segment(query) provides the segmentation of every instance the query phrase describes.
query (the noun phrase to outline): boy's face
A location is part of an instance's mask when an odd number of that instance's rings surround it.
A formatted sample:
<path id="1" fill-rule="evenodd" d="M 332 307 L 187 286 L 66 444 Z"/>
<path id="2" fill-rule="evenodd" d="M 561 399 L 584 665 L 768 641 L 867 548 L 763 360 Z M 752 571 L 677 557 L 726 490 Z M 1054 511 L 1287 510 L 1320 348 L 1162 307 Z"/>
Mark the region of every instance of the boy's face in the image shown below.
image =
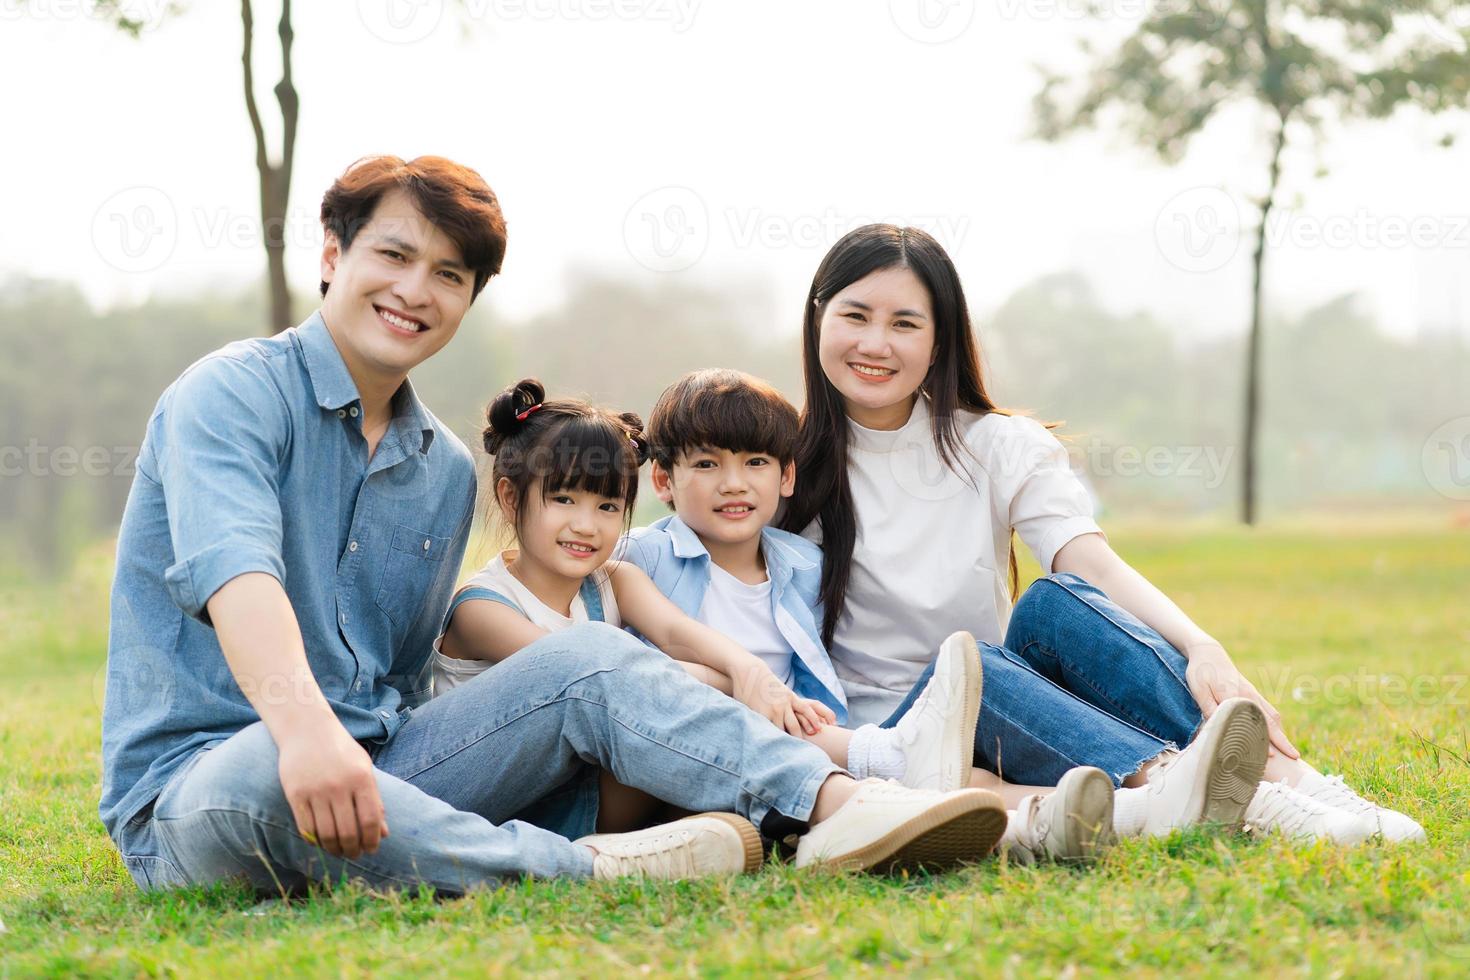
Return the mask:
<path id="1" fill-rule="evenodd" d="M 652 469 L 652 483 L 660 499 L 673 505 L 678 515 L 707 544 L 711 541 L 729 545 L 757 539 L 760 533 L 773 519 L 781 498 L 790 496 L 795 488 L 795 462 L 782 467 L 777 458 L 770 454 L 702 448 L 677 453 L 670 473 L 655 463 Z"/>
<path id="2" fill-rule="evenodd" d="M 464 266 L 458 245 L 424 216 L 407 193 L 397 189 L 385 195 L 345 252 L 334 235 L 328 233 L 321 261 L 321 279 L 331 285 L 322 301 L 322 315 L 352 373 L 390 380 L 407 376 L 408 371 L 443 348 L 454 335 L 471 302 L 474 274 Z"/>

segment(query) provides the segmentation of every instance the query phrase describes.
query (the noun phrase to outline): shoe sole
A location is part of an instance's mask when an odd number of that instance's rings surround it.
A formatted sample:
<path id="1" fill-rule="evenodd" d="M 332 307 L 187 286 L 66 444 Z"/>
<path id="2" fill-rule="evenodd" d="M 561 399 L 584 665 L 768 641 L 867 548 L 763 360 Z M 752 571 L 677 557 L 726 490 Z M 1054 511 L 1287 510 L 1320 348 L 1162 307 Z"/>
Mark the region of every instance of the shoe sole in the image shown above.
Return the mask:
<path id="1" fill-rule="evenodd" d="M 706 812 L 685 819 L 697 819 L 704 818 L 716 820 L 733 828 L 738 834 L 743 851 L 743 866 L 739 873 L 750 874 L 760 869 L 764 860 L 764 851 L 759 833 L 751 822 L 735 814 L 720 812 Z"/>
<path id="2" fill-rule="evenodd" d="M 1222 705 L 1200 733 L 1210 741 L 1202 747 L 1213 764 L 1206 767 L 1207 775 L 1199 821 L 1225 826 L 1233 830 L 1241 827 L 1246 809 L 1255 795 L 1264 772 L 1269 741 L 1268 727 L 1262 710 L 1252 701 L 1239 700 Z"/>
<path id="3" fill-rule="evenodd" d="M 991 853 L 1006 829 L 1007 817 L 1001 798 L 987 790 L 969 789 L 954 793 L 865 847 L 822 863 L 836 868 L 887 874 L 920 870 L 937 871 L 980 861 Z"/>
<path id="4" fill-rule="evenodd" d="M 1114 843 L 1113 820 L 1114 787 L 1108 776 L 1101 770 L 1094 767 L 1080 767 L 1069 771 L 1064 775 L 1056 790 L 1065 799 L 1065 813 L 1058 846 L 1061 853 L 1052 856 L 1055 861 L 1086 862 L 1094 860 L 1099 852 Z"/>
<path id="5" fill-rule="evenodd" d="M 969 772 L 973 765 L 975 741 L 983 689 L 983 669 L 978 646 L 970 632 L 958 631 L 946 640 L 944 646 L 958 638 L 962 648 L 961 653 L 963 665 L 962 677 L 964 685 L 965 698 L 962 710 L 963 727 L 959 746 L 954 750 L 961 764 L 957 766 L 955 778 L 940 786 L 939 790 L 947 792 L 964 788 L 968 785 Z"/>

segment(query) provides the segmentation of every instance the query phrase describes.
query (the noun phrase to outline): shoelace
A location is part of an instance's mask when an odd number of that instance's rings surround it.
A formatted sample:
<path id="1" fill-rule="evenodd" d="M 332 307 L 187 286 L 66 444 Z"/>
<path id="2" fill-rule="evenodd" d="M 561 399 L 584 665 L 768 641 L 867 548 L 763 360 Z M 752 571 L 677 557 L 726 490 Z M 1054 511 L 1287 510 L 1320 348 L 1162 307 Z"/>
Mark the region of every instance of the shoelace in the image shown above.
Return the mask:
<path id="1" fill-rule="evenodd" d="M 1352 790 L 1339 775 L 1325 776 L 1325 785 L 1321 785 L 1311 794 L 1312 798 L 1331 806 L 1354 813 L 1376 815 L 1378 807 Z"/>
<path id="2" fill-rule="evenodd" d="M 1248 822 L 1254 829 L 1263 830 L 1276 826 L 1295 834 L 1310 820 L 1330 813 L 1331 808 L 1324 804 L 1296 791 L 1284 783 L 1263 783 L 1264 795 L 1258 807 L 1252 806 Z"/>
<path id="3" fill-rule="evenodd" d="M 658 836 L 622 843 L 608 850 L 599 851 L 596 861 L 608 863 L 617 876 L 639 874 L 668 877 L 691 877 L 695 871 L 692 850 L 688 845 L 692 838 L 690 831 L 680 828 Z"/>

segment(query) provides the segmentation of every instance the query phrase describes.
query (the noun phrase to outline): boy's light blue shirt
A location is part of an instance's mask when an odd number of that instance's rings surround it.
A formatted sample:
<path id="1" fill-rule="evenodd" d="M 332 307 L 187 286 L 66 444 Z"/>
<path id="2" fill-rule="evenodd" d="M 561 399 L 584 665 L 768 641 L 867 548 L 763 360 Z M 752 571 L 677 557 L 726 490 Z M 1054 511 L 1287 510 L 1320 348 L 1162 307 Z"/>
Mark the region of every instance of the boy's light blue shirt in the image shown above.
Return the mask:
<path id="1" fill-rule="evenodd" d="M 762 530 L 761 546 L 771 584 L 772 614 L 777 628 L 792 649 L 792 687 L 800 696 L 820 701 L 835 711 L 839 725 L 847 722 L 846 697 L 820 637 L 822 617 L 820 586 L 822 554 L 819 546 L 799 536 L 769 527 Z M 643 570 L 660 591 L 688 616 L 697 618 L 711 580 L 709 552 L 694 531 L 675 514 L 630 532 L 624 539 L 623 557 Z"/>

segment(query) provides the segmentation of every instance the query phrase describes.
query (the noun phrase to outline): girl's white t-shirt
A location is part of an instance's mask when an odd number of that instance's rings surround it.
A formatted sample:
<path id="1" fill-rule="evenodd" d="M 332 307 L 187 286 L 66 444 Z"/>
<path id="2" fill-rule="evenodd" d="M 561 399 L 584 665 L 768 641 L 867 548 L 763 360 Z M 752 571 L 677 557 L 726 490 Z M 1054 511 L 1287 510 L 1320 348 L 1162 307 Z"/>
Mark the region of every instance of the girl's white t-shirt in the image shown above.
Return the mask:
<path id="1" fill-rule="evenodd" d="M 927 399 L 920 396 L 903 428 L 892 431 L 870 430 L 849 420 L 848 475 L 856 512 L 857 535 L 844 610 L 836 625 L 831 658 L 848 696 L 851 725 L 884 721 L 906 696 L 945 638 L 958 629 L 971 632 L 980 643 L 1001 644 L 1009 618 L 1008 554 L 1012 527 L 1034 554 L 1045 574 L 1051 574 L 1054 556 L 1072 537 L 1101 531 L 1094 520 L 1091 496 L 1071 469 L 1065 449 L 1045 427 L 1029 417 L 959 412 L 956 417 L 963 446 L 954 471 L 943 463 L 934 442 Z M 802 534 L 820 544 L 821 530 L 815 521 Z"/>
<path id="2" fill-rule="evenodd" d="M 510 599 L 524 616 L 534 624 L 550 632 L 555 632 L 590 620 L 580 589 L 570 603 L 570 616 L 563 615 L 545 604 L 509 571 L 506 562 L 513 562 L 519 553 L 515 549 L 503 552 L 474 575 L 462 588 L 482 587 Z M 437 696 L 475 677 L 493 665 L 490 661 L 450 658 L 441 652 L 442 634 L 433 645 L 433 694 Z M 610 579 L 605 568 L 598 568 L 590 576 L 597 589 L 602 606 L 602 621 L 617 627 L 622 625 Z"/>
<path id="3" fill-rule="evenodd" d="M 703 624 L 728 637 L 762 660 L 783 684 L 790 686 L 793 679 L 792 657 L 794 652 L 778 628 L 772 607 L 770 578 L 754 586 L 743 582 L 710 560 L 711 580 L 696 618 Z"/>

